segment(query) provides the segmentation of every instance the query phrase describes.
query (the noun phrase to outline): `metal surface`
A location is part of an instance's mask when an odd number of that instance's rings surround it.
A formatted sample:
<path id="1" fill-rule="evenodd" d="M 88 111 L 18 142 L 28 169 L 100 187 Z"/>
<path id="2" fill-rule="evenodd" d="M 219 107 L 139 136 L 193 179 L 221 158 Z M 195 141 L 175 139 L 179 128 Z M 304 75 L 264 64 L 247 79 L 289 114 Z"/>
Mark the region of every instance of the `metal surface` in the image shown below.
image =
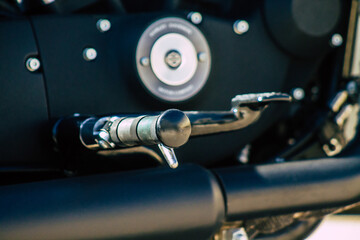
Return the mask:
<path id="1" fill-rule="evenodd" d="M 359 115 L 360 107 L 358 101 L 358 88 L 357 83 L 349 82 L 347 86 L 346 90 L 342 90 L 337 93 L 330 103 L 330 108 L 332 111 L 329 115 L 329 120 L 323 125 L 321 131 L 322 137 L 322 143 L 320 139 L 320 142 L 323 150 L 327 156 L 334 156 L 342 152 L 349 144 L 355 137 L 358 131 L 359 118 L 358 113 Z"/>
<path id="2" fill-rule="evenodd" d="M 191 240 L 208 239 L 221 225 L 225 215 L 224 201 L 220 187 L 215 178 L 209 171 L 197 166 L 185 166 L 176 170 L 161 168 L 86 177 L 75 177 L 66 179 L 5 187 L 0 187 L 0 239 L 15 240 L 33 239 L 60 240 L 99 239 L 146 240 L 152 239 L 167 240 L 181 240 L 186 239 Z"/>
<path id="3" fill-rule="evenodd" d="M 157 120 L 156 124 L 156 128 L 158 139 L 159 137 L 160 142 L 169 147 L 175 147 L 173 148 L 179 147 L 185 144 L 190 136 L 192 130 L 190 121 L 187 115 L 180 111 L 171 109 L 173 110 L 168 110 L 161 114 Z"/>
<path id="4" fill-rule="evenodd" d="M 162 36 L 155 42 L 151 49 L 150 56 L 151 67 L 156 77 L 162 82 L 170 86 L 178 86 L 183 85 L 189 82 L 193 77 L 196 71 L 198 63 L 197 60 L 197 55 L 195 47 L 189 39 L 182 35 L 177 33 L 170 33 Z M 177 61 L 174 63 L 170 63 L 169 56 L 170 53 L 178 54 Z"/>
<path id="5" fill-rule="evenodd" d="M 94 114 L 98 116 L 105 116 L 111 113 L 145 113 L 151 111 L 159 111 L 174 107 L 184 110 L 228 110 L 226 106 L 230 98 L 240 93 L 285 90 L 284 86 L 291 88 L 306 85 L 311 75 L 319 66 L 315 58 L 310 61 L 292 61 L 290 56 L 286 55 L 272 41 L 265 27 L 260 8 L 255 7 L 253 13 L 245 18 L 253 28 L 249 32 L 241 36 L 234 34 L 232 27 L 233 21 L 224 21 L 213 16 L 206 16 L 199 27 L 203 33 L 211 47 L 210 59 L 217 62 L 212 65 L 210 76 L 204 88 L 193 98 L 176 106 L 155 99 L 147 93 L 134 68 L 135 62 L 135 50 L 140 37 L 149 24 L 164 17 L 164 13 L 158 13 L 119 15 L 93 15 L 89 14 L 67 15 L 61 15 L 55 18 L 48 16 L 40 16 L 32 17 L 34 24 L 34 30 L 38 38 L 42 63 L 46 61 L 46 68 L 43 69 L 47 87 L 48 97 L 49 114 L 52 119 L 58 119 L 76 112 L 83 114 Z M 287 106 L 283 104 L 267 109 L 268 113 L 260 120 L 257 126 L 238 132 L 192 140 L 191 145 L 187 144 L 176 152 L 183 162 L 197 162 L 203 164 L 211 164 L 219 161 L 221 157 L 231 152 L 235 154 L 240 147 L 260 136 L 263 131 L 285 116 L 276 113 Z M 96 60 L 90 63 L 82 59 L 82 49 L 87 46 L 93 47 L 99 52 Z M 96 26 L 96 22 L 100 17 L 111 20 L 112 27 L 109 32 L 101 35 Z M 24 66 L 24 53 L 20 58 L 22 68 L 28 72 Z M 74 39 L 70 44 L 66 40 L 68 35 Z M 203 158 L 203 152 L 208 152 L 209 158 Z M 297 84 L 286 85 L 289 79 Z M 184 12 L 178 12 L 180 16 L 185 16 Z M 218 141 L 227 143 L 219 146 Z M 191 22 L 185 19 L 188 24 L 194 26 Z M 253 54 L 258 51 L 264 54 Z M 291 115 L 289 110 L 285 115 Z M 150 55 L 141 55 L 142 58 Z M 122 33 L 127 33 L 125 38 Z"/>
<path id="6" fill-rule="evenodd" d="M 208 58 L 207 54 L 203 52 L 199 52 L 201 53 L 198 53 L 198 61 L 201 62 L 205 62 Z"/>
<path id="7" fill-rule="evenodd" d="M 290 213 L 318 209 L 330 208 L 339 206 L 343 206 L 358 202 L 360 198 L 359 184 L 360 180 L 360 162 L 358 156 L 351 158 L 329 158 L 283 163 L 279 163 L 241 167 L 235 167 L 224 169 L 215 170 L 223 186 L 227 201 L 227 221 L 235 221 L 241 219 L 246 219 Z"/>
<path id="8" fill-rule="evenodd" d="M 123 173 L 73 178 L 51 181 L 0 187 L 0 222 L 1 226 L 0 239 L 26 239 L 30 236 L 37 239 L 72 239 L 105 239 L 109 238 L 132 239 L 209 239 L 220 227 L 225 222 L 277 215 L 343 206 L 358 202 L 360 198 L 360 162 L 358 156 L 352 158 L 308 160 L 288 163 L 232 167 L 220 169 L 213 169 L 212 173 L 200 167 L 194 166 L 186 166 L 173 170 L 162 168 Z"/>
<path id="9" fill-rule="evenodd" d="M 243 20 L 239 20 L 235 21 L 233 25 L 233 29 L 236 34 L 241 35 L 247 32 L 248 32 L 249 29 L 249 25 L 247 21 Z"/>
<path id="10" fill-rule="evenodd" d="M 169 166 L 174 169 L 178 167 L 178 161 L 173 148 L 170 148 L 166 146 L 163 144 L 159 144 L 158 146 L 166 161 Z"/>
<path id="11" fill-rule="evenodd" d="M 146 89 L 154 96 L 162 100 L 170 102 L 177 102 L 187 100 L 196 95 L 204 86 L 210 73 L 211 59 L 210 49 L 206 40 L 202 33 L 193 25 L 187 21 L 180 18 L 171 17 L 158 20 L 153 23 L 144 31 L 138 43 L 136 53 L 136 61 L 138 73 L 141 81 Z M 175 52 L 179 53 L 173 67 L 168 58 L 170 52 Z M 198 62 L 198 53 L 204 53 L 206 57 Z M 144 65 L 144 59 L 150 58 L 149 65 L 147 61 Z"/>
<path id="12" fill-rule="evenodd" d="M 140 60 L 141 65 L 145 67 L 148 67 L 150 64 L 150 59 L 147 57 L 142 57 Z"/>
<path id="13" fill-rule="evenodd" d="M 99 19 L 96 24 L 97 27 L 100 32 L 106 32 L 110 30 L 111 26 L 111 22 L 107 19 Z"/>
<path id="14" fill-rule="evenodd" d="M 100 118 L 93 117 L 73 116 L 59 120 L 53 127 L 53 137 L 58 145 L 81 145 L 92 150 L 98 150 L 122 148 L 144 145 L 151 145 L 160 144 L 159 146 L 170 167 L 174 168 L 178 165 L 175 154 L 171 148 L 176 148 L 184 145 L 188 140 L 190 136 L 199 136 L 238 130 L 246 127 L 256 121 L 269 103 L 275 102 L 292 101 L 289 95 L 281 93 L 260 93 L 258 94 L 250 94 L 238 95 L 232 99 L 232 108 L 228 111 L 215 111 L 211 112 L 201 111 L 184 112 L 174 109 L 168 110 L 158 115 L 146 115 L 142 114 L 109 116 Z M 68 132 L 72 135 L 68 139 Z M 67 138 L 60 138 L 65 134 Z"/>
<path id="15" fill-rule="evenodd" d="M 340 90 L 332 100 L 330 104 L 330 107 L 333 112 L 338 112 L 345 102 L 347 100 L 348 96 L 348 92 L 345 90 L 341 91 Z"/>
<path id="16" fill-rule="evenodd" d="M 42 0 L 43 3 L 47 5 L 48 4 L 50 4 L 56 1 L 54 0 Z"/>
<path id="17" fill-rule="evenodd" d="M 291 101 L 291 97 L 289 95 L 281 93 L 260 93 L 258 94 L 245 94 L 236 96 L 232 100 L 232 108 L 230 111 L 206 112 L 195 111 L 191 112 L 185 112 L 191 122 L 192 129 L 191 136 L 195 136 L 212 134 L 237 130 L 241 129 L 255 122 L 269 103 L 274 102 L 287 102 Z"/>
<path id="18" fill-rule="evenodd" d="M 175 69 L 179 67 L 182 62 L 181 54 L 175 50 L 171 50 L 166 54 L 165 59 L 165 61 L 170 68 Z"/>
<path id="19" fill-rule="evenodd" d="M 174 109 L 168 110 L 158 115 L 151 115 L 136 114 L 132 116 L 126 115 L 118 115 L 99 118 L 94 117 L 72 116 L 61 119 L 55 124 L 53 129 L 54 139 L 58 142 L 59 129 L 61 124 L 66 126 L 69 121 L 69 127 L 74 125 L 79 131 L 79 136 L 74 135 L 74 141 L 79 137 L 82 145 L 90 149 L 99 149 L 103 148 L 98 144 L 99 139 L 105 141 L 107 144 L 105 148 L 128 147 L 139 145 L 152 145 L 161 143 L 168 147 L 179 147 L 185 144 L 191 136 L 205 135 L 238 130 L 247 126 L 256 121 L 269 103 L 276 102 L 288 102 L 292 100 L 289 95 L 281 93 L 260 93 L 258 94 L 250 94 L 238 95 L 232 99 L 232 108 L 228 111 L 215 111 L 211 112 L 201 111 L 188 111 L 184 112 Z M 68 128 L 67 131 L 72 131 Z"/>
<path id="20" fill-rule="evenodd" d="M 170 167 L 174 168 L 178 166 L 175 154 L 171 148 L 181 146 L 187 142 L 190 136 L 191 130 L 191 124 L 187 116 L 179 110 L 171 109 L 159 115 L 135 115 L 111 116 L 99 118 L 93 117 L 86 117 L 77 115 L 61 119 L 54 124 L 53 131 L 53 139 L 61 151 L 68 151 L 65 149 L 73 149 L 76 151 L 82 148 L 99 151 L 104 150 L 111 151 L 115 149 L 130 148 L 141 145 L 147 145 L 164 144 L 160 148 Z M 129 153 L 135 153 L 130 150 Z"/>
<path id="21" fill-rule="evenodd" d="M 304 89 L 300 88 L 296 88 L 292 90 L 291 93 L 291 94 L 294 99 L 299 101 L 304 99 L 305 95 L 305 93 Z"/>
<path id="22" fill-rule="evenodd" d="M 197 24 L 196 25 L 201 23 L 202 21 L 202 17 L 201 13 L 197 12 L 190 12 L 187 17 L 193 24 Z"/>
<path id="23" fill-rule="evenodd" d="M 338 34 L 334 34 L 331 38 L 331 46 L 336 47 L 338 47 L 342 45 L 343 41 L 343 39 L 341 35 L 337 33 Z"/>
<path id="24" fill-rule="evenodd" d="M 38 58 L 33 57 L 26 59 L 26 67 L 30 72 L 34 72 L 40 69 L 41 64 Z"/>
<path id="25" fill-rule="evenodd" d="M 96 59 L 97 55 L 97 51 L 93 48 L 85 48 L 83 51 L 83 58 L 87 61 L 92 61 Z"/>

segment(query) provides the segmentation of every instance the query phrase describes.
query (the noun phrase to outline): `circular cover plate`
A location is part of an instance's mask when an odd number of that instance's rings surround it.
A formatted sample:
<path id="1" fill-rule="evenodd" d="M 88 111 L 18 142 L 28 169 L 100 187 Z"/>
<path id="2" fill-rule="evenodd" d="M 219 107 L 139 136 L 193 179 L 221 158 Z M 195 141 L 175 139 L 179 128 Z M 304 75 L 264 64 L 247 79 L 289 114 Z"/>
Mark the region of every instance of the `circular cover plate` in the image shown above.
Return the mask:
<path id="1" fill-rule="evenodd" d="M 138 43 L 136 54 L 136 65 L 141 80 L 146 89 L 156 97 L 169 102 L 175 102 L 187 100 L 197 94 L 202 88 L 206 82 L 209 75 L 211 63 L 211 56 L 208 44 L 204 36 L 197 28 L 187 21 L 180 18 L 170 17 L 161 19 L 151 24 L 142 35 Z M 171 51 L 180 53 L 181 59 L 181 63 L 178 67 L 174 68 L 170 66 L 166 63 L 166 58 Z M 145 57 L 150 59 L 150 65 L 141 65 L 141 59 Z M 198 56 L 200 53 L 206 56 L 204 61 L 198 61 Z"/>

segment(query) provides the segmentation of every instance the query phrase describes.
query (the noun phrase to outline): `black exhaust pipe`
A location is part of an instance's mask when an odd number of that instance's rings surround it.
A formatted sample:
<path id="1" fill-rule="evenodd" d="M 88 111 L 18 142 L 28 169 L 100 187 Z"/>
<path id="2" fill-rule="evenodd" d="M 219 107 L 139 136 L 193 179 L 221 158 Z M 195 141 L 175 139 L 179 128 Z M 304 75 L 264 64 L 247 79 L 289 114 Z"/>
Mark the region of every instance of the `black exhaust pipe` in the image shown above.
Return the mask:
<path id="1" fill-rule="evenodd" d="M 221 225 L 225 215 L 223 195 L 215 178 L 208 170 L 195 166 L 187 166 L 174 170 L 165 168 L 117 174 L 110 174 L 51 181 L 0 187 L 0 239 L 37 239 L 52 240 L 59 239 L 63 240 L 98 239 L 198 239 L 209 239 Z"/>
<path id="2" fill-rule="evenodd" d="M 360 158 L 342 158 L 340 159 L 323 159 L 253 166 L 221 169 L 215 171 L 223 187 L 227 204 L 227 213 L 226 217 L 228 221 L 276 215 L 311 210 L 343 206 L 360 201 Z"/>
<path id="3" fill-rule="evenodd" d="M 0 187 L 0 239 L 197 239 L 208 239 L 226 221 L 236 220 L 347 205 L 360 201 L 360 158 L 344 158 L 342 159 L 326 159 L 254 166 L 236 167 L 214 170 L 213 174 L 198 166 L 184 166 L 175 170 L 162 168 L 123 173 L 92 176 Z"/>

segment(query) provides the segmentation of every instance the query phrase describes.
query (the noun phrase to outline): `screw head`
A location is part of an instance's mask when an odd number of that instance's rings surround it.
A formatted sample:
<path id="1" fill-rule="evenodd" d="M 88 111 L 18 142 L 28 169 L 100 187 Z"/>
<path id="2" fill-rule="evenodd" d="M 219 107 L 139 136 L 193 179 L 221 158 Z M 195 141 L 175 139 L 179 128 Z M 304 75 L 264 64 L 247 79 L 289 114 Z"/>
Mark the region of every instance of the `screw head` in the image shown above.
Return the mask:
<path id="1" fill-rule="evenodd" d="M 39 70 L 39 69 L 41 65 L 40 61 L 39 60 L 39 59 L 32 57 L 33 58 L 28 58 L 26 61 L 26 65 L 27 69 L 31 72 L 35 72 L 35 71 Z"/>
<path id="2" fill-rule="evenodd" d="M 342 45 L 343 41 L 343 39 L 341 35 L 337 33 L 333 35 L 331 39 L 330 45 L 333 47 L 338 47 Z"/>
<path id="3" fill-rule="evenodd" d="M 110 30 L 111 26 L 111 22 L 107 19 L 100 19 L 98 20 L 96 25 L 99 31 L 102 32 L 106 32 Z"/>
<path id="4" fill-rule="evenodd" d="M 234 32 L 239 35 L 243 34 L 247 32 L 248 32 L 249 28 L 249 25 L 247 21 L 243 20 L 238 20 L 234 22 L 233 27 Z"/>
<path id="5" fill-rule="evenodd" d="M 205 52 L 201 52 L 199 53 L 198 54 L 198 61 L 201 62 L 205 62 L 207 59 L 208 58 L 206 53 Z"/>
<path id="6" fill-rule="evenodd" d="M 144 67 L 148 67 L 150 64 L 150 59 L 147 57 L 142 57 L 140 60 L 140 64 Z"/>
<path id="7" fill-rule="evenodd" d="M 293 94 L 291 94 L 294 99 L 299 101 L 304 99 L 305 95 L 305 91 L 301 88 L 296 88 L 292 90 L 291 93 Z"/>
<path id="8" fill-rule="evenodd" d="M 97 51 L 93 48 L 85 48 L 83 52 L 83 56 L 86 61 L 92 61 L 96 59 L 97 55 Z"/>
<path id="9" fill-rule="evenodd" d="M 176 69 L 181 65 L 182 61 L 182 57 L 180 53 L 178 51 L 174 50 L 170 50 L 166 55 L 165 57 L 165 61 L 169 68 L 170 67 L 172 69 Z"/>
<path id="10" fill-rule="evenodd" d="M 197 12 L 190 12 L 187 17 L 193 24 L 197 24 L 196 25 L 201 23 L 202 21 L 202 17 L 201 13 Z"/>

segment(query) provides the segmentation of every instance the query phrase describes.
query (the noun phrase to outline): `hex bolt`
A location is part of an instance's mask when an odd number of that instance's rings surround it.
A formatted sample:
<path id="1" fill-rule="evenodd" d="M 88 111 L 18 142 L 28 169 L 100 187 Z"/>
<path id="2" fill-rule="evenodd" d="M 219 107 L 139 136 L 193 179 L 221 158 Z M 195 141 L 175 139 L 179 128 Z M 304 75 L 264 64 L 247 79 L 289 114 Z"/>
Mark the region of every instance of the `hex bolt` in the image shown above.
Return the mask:
<path id="1" fill-rule="evenodd" d="M 247 21 L 243 20 L 239 20 L 235 21 L 233 25 L 233 29 L 236 34 L 241 35 L 247 32 L 248 32 L 249 29 L 249 25 Z"/>
<path id="2" fill-rule="evenodd" d="M 83 58 L 87 61 L 92 61 L 96 59 L 97 55 L 97 51 L 93 48 L 85 48 L 83 52 Z"/>
<path id="3" fill-rule="evenodd" d="M 40 61 L 38 61 L 40 60 L 34 57 L 31 57 L 26 60 L 26 67 L 30 72 L 34 72 L 38 70 L 39 70 L 39 69 L 41 65 Z"/>
<path id="4" fill-rule="evenodd" d="M 305 91 L 301 88 L 294 88 L 291 92 L 292 97 L 296 100 L 299 101 L 303 100 L 305 96 Z"/>
<path id="5" fill-rule="evenodd" d="M 337 34 L 332 35 L 331 39 L 330 44 L 332 47 L 337 47 L 341 46 L 343 42 L 343 38 L 340 34 L 336 33 Z"/>
<path id="6" fill-rule="evenodd" d="M 201 62 L 205 62 L 208 58 L 206 53 L 205 52 L 202 52 L 198 53 L 198 61 Z"/>
<path id="7" fill-rule="evenodd" d="M 140 60 L 140 64 L 144 67 L 148 67 L 150 64 L 150 59 L 147 57 L 142 57 Z"/>
<path id="8" fill-rule="evenodd" d="M 197 12 L 190 12 L 187 17 L 193 24 L 197 25 L 201 23 L 202 21 L 202 17 L 201 13 Z"/>
<path id="9" fill-rule="evenodd" d="M 106 32 L 110 30 L 111 26 L 111 22 L 107 19 L 99 19 L 96 24 L 97 28 L 100 32 Z"/>

